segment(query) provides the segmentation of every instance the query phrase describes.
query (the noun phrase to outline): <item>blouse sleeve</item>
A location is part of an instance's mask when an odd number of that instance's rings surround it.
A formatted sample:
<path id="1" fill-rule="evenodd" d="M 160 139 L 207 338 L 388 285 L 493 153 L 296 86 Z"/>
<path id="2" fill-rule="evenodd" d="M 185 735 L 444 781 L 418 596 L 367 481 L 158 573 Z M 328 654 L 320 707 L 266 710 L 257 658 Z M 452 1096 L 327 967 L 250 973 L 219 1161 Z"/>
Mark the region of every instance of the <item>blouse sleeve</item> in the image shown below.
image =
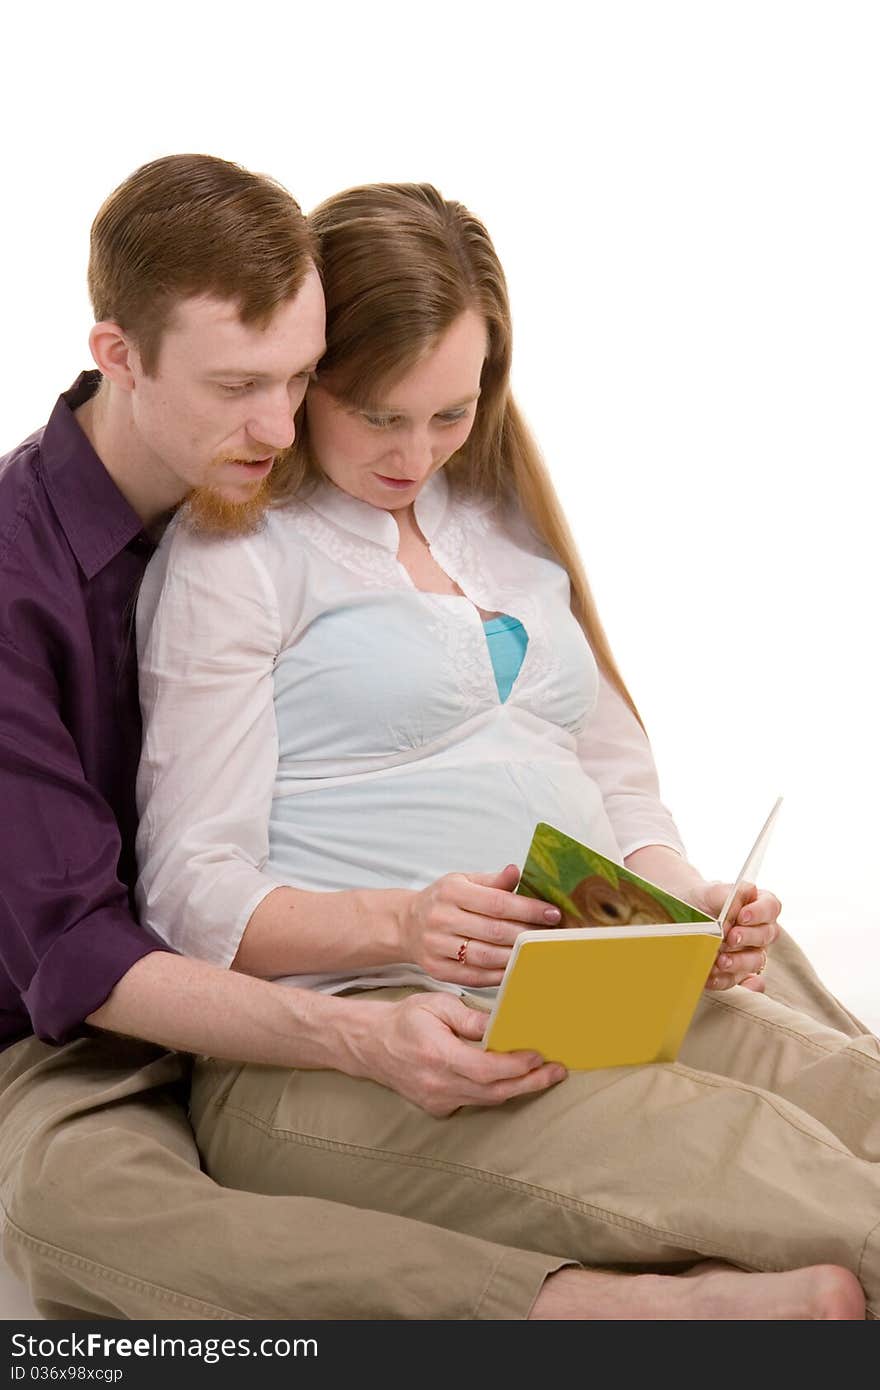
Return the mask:
<path id="1" fill-rule="evenodd" d="M 236 953 L 249 918 L 262 899 L 282 881 L 267 873 L 269 813 L 279 757 L 273 698 L 273 667 L 281 642 L 276 591 L 255 540 L 200 539 L 174 525 L 148 569 L 137 605 L 143 745 L 137 785 L 139 815 L 137 904 L 142 922 L 182 952 L 228 966 Z"/>
<path id="2" fill-rule="evenodd" d="M 600 671 L 597 703 L 591 719 L 578 741 L 578 754 L 585 771 L 597 783 L 623 859 L 645 845 L 664 844 L 684 856 L 684 847 L 670 812 L 660 799 L 658 776 L 648 740 L 641 726 L 623 699 Z"/>

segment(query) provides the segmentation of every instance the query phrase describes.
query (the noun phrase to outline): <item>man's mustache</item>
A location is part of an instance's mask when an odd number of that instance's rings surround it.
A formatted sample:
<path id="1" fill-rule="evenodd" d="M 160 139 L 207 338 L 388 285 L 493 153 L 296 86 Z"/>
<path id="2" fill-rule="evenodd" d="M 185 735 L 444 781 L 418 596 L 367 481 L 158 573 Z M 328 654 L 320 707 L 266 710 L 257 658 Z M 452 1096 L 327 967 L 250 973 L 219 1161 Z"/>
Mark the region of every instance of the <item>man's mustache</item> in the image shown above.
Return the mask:
<path id="1" fill-rule="evenodd" d="M 212 466 L 216 467 L 231 463 L 258 463 L 270 458 L 274 464 L 281 456 L 278 450 L 267 447 L 263 452 L 248 455 L 241 453 L 233 453 L 216 456 L 212 461 Z"/>

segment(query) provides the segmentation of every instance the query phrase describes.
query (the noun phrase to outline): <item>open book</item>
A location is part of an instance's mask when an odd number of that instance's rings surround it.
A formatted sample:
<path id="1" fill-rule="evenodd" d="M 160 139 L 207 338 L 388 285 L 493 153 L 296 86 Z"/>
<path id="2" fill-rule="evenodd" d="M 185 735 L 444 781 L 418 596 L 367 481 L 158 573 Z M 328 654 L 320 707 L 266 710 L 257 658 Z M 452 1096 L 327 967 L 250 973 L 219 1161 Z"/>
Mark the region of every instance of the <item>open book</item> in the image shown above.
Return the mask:
<path id="1" fill-rule="evenodd" d="M 563 914 L 560 928 L 523 931 L 514 943 L 486 1030 L 483 1046 L 496 1051 L 532 1049 L 575 1070 L 675 1060 L 723 938 L 728 918 L 735 920 L 742 902 L 742 885 L 754 881 L 781 802 L 779 798 L 769 814 L 717 918 L 713 918 L 543 822 L 537 825 L 516 892 L 556 904 Z"/>

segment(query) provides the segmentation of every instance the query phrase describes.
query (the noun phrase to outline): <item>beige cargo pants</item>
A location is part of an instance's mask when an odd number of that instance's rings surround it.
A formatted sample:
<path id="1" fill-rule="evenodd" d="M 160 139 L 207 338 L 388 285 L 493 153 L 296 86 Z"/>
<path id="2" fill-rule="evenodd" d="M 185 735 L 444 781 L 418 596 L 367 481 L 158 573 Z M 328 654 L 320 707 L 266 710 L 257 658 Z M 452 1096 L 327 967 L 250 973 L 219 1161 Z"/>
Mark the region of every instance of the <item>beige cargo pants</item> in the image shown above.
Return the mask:
<path id="1" fill-rule="evenodd" d="M 858 1220 L 844 1170 L 859 1143 L 873 1146 L 866 1173 L 877 1159 L 877 1045 L 823 987 L 789 937 L 775 946 L 767 976 L 772 991 L 823 1025 L 785 1050 L 797 1074 L 775 1076 L 791 1093 L 779 1112 L 800 1111 L 812 1143 L 825 1146 L 836 1177 L 821 1195 L 822 1212 L 797 1211 L 798 1233 L 778 1235 L 775 1208 L 761 1225 L 777 1154 L 753 1151 L 755 1100 L 746 1100 L 704 1144 L 699 1187 L 674 1161 L 691 1100 L 706 1115 L 705 1096 L 738 1090 L 749 1099 L 771 1080 L 763 1047 L 751 1047 L 758 1074 L 736 1089 L 712 1080 L 713 1055 L 669 1071 L 692 1089 L 662 1114 L 628 1083 L 629 1143 L 612 1153 L 599 1127 L 571 1117 L 581 1107 L 578 1078 L 570 1078 L 551 1097 L 576 1142 L 558 1182 L 544 1162 L 557 1141 L 535 1100 L 437 1123 L 370 1083 L 349 1083 L 359 1105 L 347 1128 L 365 1123 L 382 1133 L 340 1136 L 298 1115 L 297 1092 L 304 1074 L 290 1075 L 293 1113 L 280 1118 L 262 1100 L 237 1115 L 233 1102 L 238 1078 L 201 1065 L 195 1102 L 210 1160 L 242 1170 L 226 1188 L 203 1173 L 186 1114 L 187 1061 L 139 1043 L 99 1035 L 56 1049 L 29 1038 L 0 1053 L 0 1214 L 4 1258 L 28 1285 L 41 1314 L 51 1318 L 194 1319 L 376 1318 L 473 1319 L 525 1318 L 546 1275 L 579 1245 L 585 1263 L 664 1263 L 694 1253 L 722 1253 L 752 1268 L 774 1268 L 818 1258 L 853 1264 Z M 754 1036 L 776 1039 L 781 1029 L 741 990 L 742 1006 L 721 995 L 707 1000 L 701 1046 L 712 1054 L 714 1032 L 734 1007 L 757 1019 Z M 621 1184 L 630 1169 L 642 1177 L 646 1195 L 626 1198 L 636 1213 L 616 1212 L 605 1176 L 619 1166 Z M 527 1140 L 520 1162 L 539 1171 L 536 1185 L 512 1170 L 499 1138 L 508 1122 Z M 605 1072 L 583 1114 L 601 1116 L 593 1101 L 624 1095 L 618 1073 Z M 650 1212 L 637 1213 L 649 1201 L 682 1213 L 681 1229 L 663 1230 Z M 266 1170 L 249 1169 L 235 1149 L 240 1143 L 266 1157 Z M 809 1116 L 804 1101 L 821 1097 L 827 1079 L 829 1115 Z M 324 1072 L 311 1078 L 322 1115 L 329 1110 Z M 468 1166 L 483 1150 L 490 1137 L 495 1154 L 483 1168 Z M 829 1127 L 847 1107 L 852 1114 L 847 1135 Z M 742 1168 L 747 1150 L 757 1178 L 755 1195 Z M 346 1207 L 324 1199 L 327 1188 L 346 1190 Z M 280 1104 L 287 1079 L 268 1072 Z M 663 1140 L 653 1163 L 649 1145 L 659 1129 Z M 448 1126 L 450 1157 L 435 1142 Z M 588 1190 L 595 1170 L 604 1176 L 596 1195 Z M 649 1099 L 651 1068 L 640 1084 Z M 397 1118 L 389 1131 L 383 1106 Z M 874 1259 L 867 1230 L 861 1243 Z"/>
<path id="2" fill-rule="evenodd" d="M 0 1054 L 0 1235 L 4 1259 L 26 1284 L 41 1315 L 55 1319 L 525 1319 L 547 1274 L 564 1261 L 394 1216 L 300 1196 L 269 1196 L 223 1188 L 203 1173 L 185 1108 L 187 1061 L 142 1044 L 106 1035 L 54 1048 L 29 1038 Z"/>
<path id="3" fill-rule="evenodd" d="M 233 1066 L 202 1060 L 194 1069 L 192 1123 L 208 1169 L 220 1182 L 240 1186 L 256 1180 L 264 1193 L 300 1192 L 421 1219 L 518 1247 L 565 1255 L 588 1264 L 634 1269 L 716 1257 L 750 1270 L 774 1271 L 827 1261 L 847 1266 L 861 1279 L 872 1317 L 880 1315 L 880 1047 L 804 968 L 779 986 L 829 1016 L 825 1022 L 770 997 L 739 989 L 704 996 L 676 1064 L 571 1073 L 558 1087 L 497 1108 L 463 1110 L 438 1120 L 382 1086 L 335 1073 Z M 796 965 L 796 949 L 789 941 L 781 945 L 776 974 L 783 977 L 786 953 Z"/>

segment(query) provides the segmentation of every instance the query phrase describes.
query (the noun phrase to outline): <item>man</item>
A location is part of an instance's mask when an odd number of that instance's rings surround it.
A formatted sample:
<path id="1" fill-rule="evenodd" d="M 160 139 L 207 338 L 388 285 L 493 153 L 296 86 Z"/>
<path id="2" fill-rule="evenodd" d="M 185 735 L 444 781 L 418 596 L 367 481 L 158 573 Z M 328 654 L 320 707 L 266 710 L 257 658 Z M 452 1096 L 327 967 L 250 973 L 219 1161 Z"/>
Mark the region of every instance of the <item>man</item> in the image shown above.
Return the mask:
<path id="1" fill-rule="evenodd" d="M 517 1251 L 415 1222 L 325 1202 L 220 1189 L 202 1172 L 186 1113 L 186 1053 L 303 1067 L 335 1068 L 391 1086 L 439 1115 L 464 1104 L 497 1104 L 555 1083 L 562 1072 L 530 1055 L 497 1056 L 474 1047 L 484 1020 L 455 998 L 407 999 L 378 1012 L 361 1002 L 305 993 L 182 958 L 138 924 L 132 911 L 135 771 L 141 745 L 131 619 L 137 588 L 162 525 L 185 497 L 204 527 L 243 531 L 257 523 L 275 460 L 292 443 L 296 413 L 323 348 L 323 296 L 307 226 L 289 193 L 265 177 L 205 156 L 174 156 L 140 168 L 110 196 L 93 224 L 89 280 L 96 318 L 89 345 L 100 372 L 83 375 L 60 399 L 48 424 L 0 463 L 0 790 L 9 813 L 0 878 L 0 1151 L 5 1255 L 48 1318 L 325 1318 L 726 1317 L 858 1316 L 859 1287 L 840 1270 L 762 1276 L 715 1270 L 684 1279 L 619 1276 L 564 1267 L 564 1258 Z"/>

